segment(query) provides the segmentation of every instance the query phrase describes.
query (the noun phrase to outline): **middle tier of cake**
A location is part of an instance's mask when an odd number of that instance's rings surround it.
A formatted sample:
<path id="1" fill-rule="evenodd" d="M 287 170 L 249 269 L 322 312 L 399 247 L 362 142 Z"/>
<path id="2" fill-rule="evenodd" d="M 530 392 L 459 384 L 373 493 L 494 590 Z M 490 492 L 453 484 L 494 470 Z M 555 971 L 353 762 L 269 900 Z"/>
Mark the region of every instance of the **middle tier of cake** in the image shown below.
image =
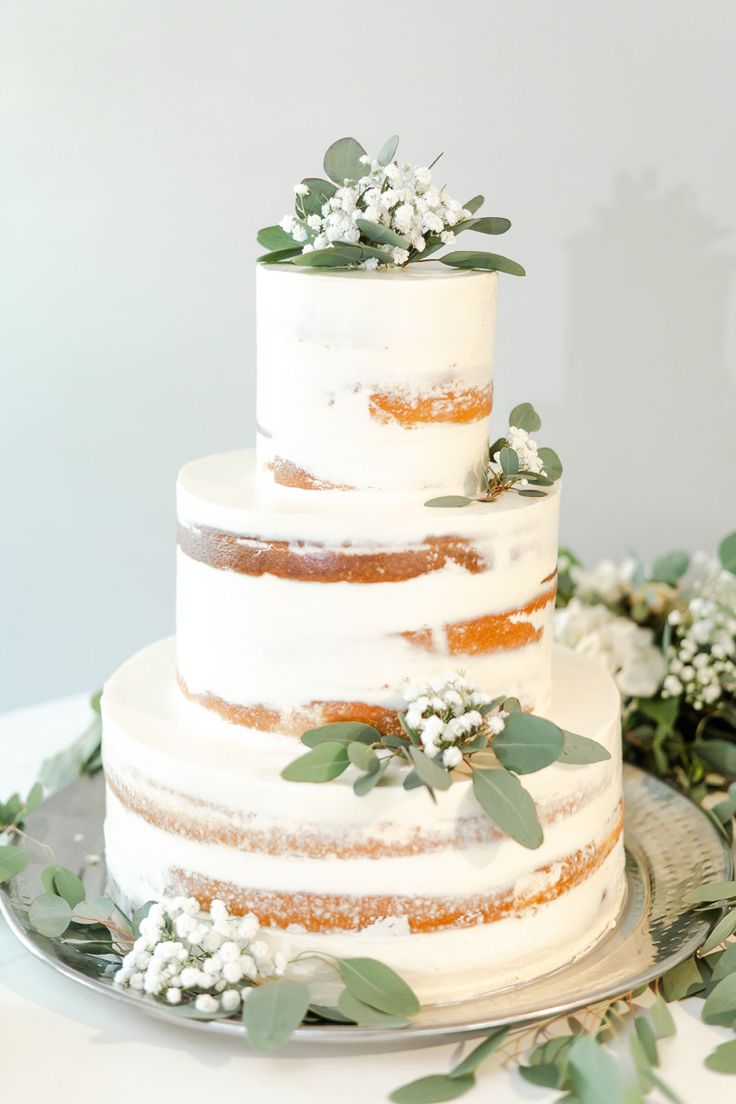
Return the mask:
<path id="1" fill-rule="evenodd" d="M 524 498 L 511 491 L 492 504 L 477 503 L 464 508 L 428 508 L 421 501 L 385 502 L 381 497 L 263 487 L 256 479 L 253 452 L 241 451 L 212 456 L 186 465 L 178 480 L 177 658 L 180 689 L 192 700 L 238 725 L 298 737 L 308 728 L 338 720 L 363 720 L 393 731 L 405 681 L 420 682 L 458 669 L 486 693 L 519 697 L 524 708 L 543 712 L 550 701 L 552 632 L 558 537 L 559 487 L 554 485 L 545 497 Z"/>

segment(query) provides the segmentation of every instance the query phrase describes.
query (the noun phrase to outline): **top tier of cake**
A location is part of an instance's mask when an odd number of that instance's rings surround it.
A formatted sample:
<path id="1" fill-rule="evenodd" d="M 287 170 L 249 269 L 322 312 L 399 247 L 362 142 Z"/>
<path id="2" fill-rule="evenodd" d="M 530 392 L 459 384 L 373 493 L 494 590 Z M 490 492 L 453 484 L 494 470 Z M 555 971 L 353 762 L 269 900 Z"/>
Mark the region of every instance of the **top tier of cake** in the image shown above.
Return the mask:
<path id="1" fill-rule="evenodd" d="M 308 490 L 379 491 L 382 495 L 420 497 L 461 491 L 467 474 L 482 459 L 487 445 L 492 398 L 492 371 L 497 273 L 454 270 L 430 261 L 399 271 L 324 271 L 284 265 L 259 266 L 257 278 L 257 341 L 258 345 L 257 454 L 260 480 Z"/>

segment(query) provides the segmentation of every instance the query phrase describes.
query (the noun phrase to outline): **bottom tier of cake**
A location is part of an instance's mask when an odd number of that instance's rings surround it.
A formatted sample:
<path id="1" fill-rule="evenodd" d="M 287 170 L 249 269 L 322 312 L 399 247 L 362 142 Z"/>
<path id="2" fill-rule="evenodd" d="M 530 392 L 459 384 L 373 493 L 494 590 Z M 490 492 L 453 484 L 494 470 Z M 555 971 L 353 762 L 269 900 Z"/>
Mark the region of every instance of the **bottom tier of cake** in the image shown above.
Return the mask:
<path id="1" fill-rule="evenodd" d="M 270 938 L 290 955 L 306 949 L 379 958 L 401 972 L 425 1004 L 446 1002 L 496 990 L 550 972 L 588 951 L 615 922 L 625 893 L 618 691 L 610 678 L 593 663 L 560 648 L 555 654 L 552 703 L 548 715 L 564 728 L 595 739 L 610 751 L 611 759 L 582 767 L 557 763 L 525 778 L 545 832 L 539 849 L 527 850 L 496 829 L 478 806 L 467 781 L 457 781 L 433 803 L 426 790 L 404 791 L 398 772 L 361 799 L 352 793 L 352 772 L 322 785 L 284 782 L 279 771 L 304 749 L 296 739 L 236 727 L 181 696 L 176 680 L 174 640 L 152 645 L 129 661 L 109 680 L 103 699 L 103 751 L 107 786 L 106 853 L 111 883 L 118 896 L 130 904 L 182 894 L 197 896 L 204 908 L 218 896 L 235 912 L 255 911 Z"/>

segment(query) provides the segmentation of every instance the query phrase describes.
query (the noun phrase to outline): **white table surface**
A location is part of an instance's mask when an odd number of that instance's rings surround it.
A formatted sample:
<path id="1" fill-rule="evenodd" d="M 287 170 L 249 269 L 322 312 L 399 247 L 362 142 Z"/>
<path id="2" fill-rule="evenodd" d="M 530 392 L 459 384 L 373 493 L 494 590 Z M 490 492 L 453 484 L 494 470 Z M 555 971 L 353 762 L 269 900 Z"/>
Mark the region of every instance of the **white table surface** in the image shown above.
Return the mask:
<path id="1" fill-rule="evenodd" d="M 371 1054 L 348 1054 L 343 1049 L 287 1050 L 274 1057 L 255 1054 L 237 1040 L 198 1036 L 184 1028 L 170 1026 L 77 986 L 25 952 L 0 919 L 0 1099 L 48 1100 L 79 1104 L 131 1104 L 162 1104 L 184 1089 L 189 1100 L 243 1100 L 253 1104 L 323 1104 L 340 1099 L 355 1104 L 378 1104 L 397 1086 L 424 1074 L 447 1071 L 456 1049 L 454 1045 Z M 72 741 L 82 730 L 89 716 L 85 697 L 76 697 L 0 716 L 0 796 L 4 799 L 14 790 L 28 791 L 42 759 Z M 671 1006 L 678 1029 L 676 1037 L 661 1043 L 662 1076 L 687 1104 L 714 1103 L 736 1099 L 736 1080 L 704 1069 L 702 1059 L 717 1043 L 734 1037 L 729 1030 L 703 1026 L 699 1015 L 700 1001 L 693 999 Z M 480 1069 L 477 1086 L 462 1099 L 469 1104 L 510 1104 L 522 1101 L 547 1104 L 560 1094 L 529 1085 L 494 1056 Z"/>

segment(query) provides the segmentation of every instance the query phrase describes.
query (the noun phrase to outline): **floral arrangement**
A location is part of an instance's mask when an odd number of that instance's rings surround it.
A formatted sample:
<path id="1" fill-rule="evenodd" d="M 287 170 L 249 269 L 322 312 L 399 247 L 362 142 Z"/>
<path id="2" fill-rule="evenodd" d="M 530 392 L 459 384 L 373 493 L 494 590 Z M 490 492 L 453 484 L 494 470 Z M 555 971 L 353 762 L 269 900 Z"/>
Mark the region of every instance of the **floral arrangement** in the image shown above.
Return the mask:
<path id="1" fill-rule="evenodd" d="M 395 159 L 399 138 L 392 135 L 373 159 L 353 137 L 341 138 L 330 146 L 324 157 L 324 170 L 328 179 L 307 177 L 294 186 L 296 213 L 287 215 L 277 224 L 260 229 L 256 239 L 268 252 L 257 259 L 264 264 L 289 263 L 301 266 L 374 270 L 401 267 L 427 259 L 445 246 L 453 246 L 459 233 L 470 230 L 491 236 L 505 233 L 511 226 L 509 219 L 497 217 L 473 217 L 484 201 L 481 194 L 463 204 L 432 182 L 432 169 L 439 157 L 429 166 L 413 166 Z M 524 276 L 524 269 L 514 261 L 495 253 L 475 251 L 453 251 L 438 258 L 443 264 L 458 268 L 498 271 Z"/>
<path id="2" fill-rule="evenodd" d="M 486 814 L 502 831 L 530 850 L 540 846 L 544 835 L 531 797 L 518 776 L 535 772 L 558 760 L 568 764 L 587 764 L 611 758 L 607 750 L 595 741 L 563 730 L 551 721 L 522 711 L 519 699 L 502 696 L 493 699 L 473 686 L 459 672 L 405 690 L 406 711 L 397 714 L 403 734 L 382 733 L 371 725 L 354 722 L 335 722 L 305 732 L 301 740 L 311 750 L 288 765 L 281 774 L 288 781 L 319 783 L 334 780 L 353 765 L 360 773 L 352 786 L 357 796 L 365 796 L 393 768 L 403 774 L 402 785 L 407 791 L 424 786 L 435 801 L 435 791 L 446 791 L 454 781 L 472 779 L 473 793 Z"/>
<path id="3" fill-rule="evenodd" d="M 612 673 L 622 693 L 626 757 L 677 784 L 699 801 L 711 790 L 722 790 L 736 779 L 736 532 L 721 541 L 717 554 L 673 552 L 658 559 L 649 570 L 632 557 L 618 564 L 606 560 L 591 572 L 567 550 L 560 554 L 556 635 L 563 643 L 598 658 Z M 736 788 L 721 808 L 721 823 L 727 824 L 736 811 Z"/>
<path id="4" fill-rule="evenodd" d="M 561 477 L 563 469 L 557 453 L 549 447 L 540 447 L 531 434 L 541 429 L 541 419 L 531 403 L 525 402 L 514 407 L 509 416 L 509 426 L 505 435 L 490 444 L 487 455 L 465 481 L 467 494 L 442 496 L 425 501 L 425 507 L 464 507 L 474 502 L 493 503 L 503 494 L 512 490 L 524 497 L 544 497 L 552 485 Z"/>

